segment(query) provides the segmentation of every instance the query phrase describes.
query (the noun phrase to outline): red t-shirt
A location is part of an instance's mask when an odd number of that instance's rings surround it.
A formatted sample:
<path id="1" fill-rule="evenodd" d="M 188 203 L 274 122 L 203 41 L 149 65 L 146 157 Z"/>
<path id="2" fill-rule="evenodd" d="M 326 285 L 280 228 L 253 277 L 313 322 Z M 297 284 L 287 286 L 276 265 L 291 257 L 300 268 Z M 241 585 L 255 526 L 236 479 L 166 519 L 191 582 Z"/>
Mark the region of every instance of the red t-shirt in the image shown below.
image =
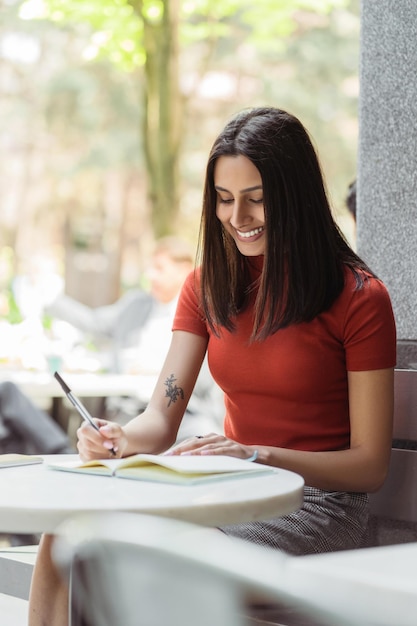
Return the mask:
<path id="1" fill-rule="evenodd" d="M 253 319 L 251 306 L 236 317 L 236 331 L 230 332 L 222 328 L 220 339 L 214 335 L 204 320 L 198 297 L 200 271 L 191 273 L 185 282 L 179 300 L 173 328 L 208 337 L 208 362 L 213 376 L 225 394 L 225 435 L 244 444 L 255 444 L 314 451 L 343 449 L 349 447 L 350 435 L 347 371 L 373 370 L 394 367 L 396 362 L 396 334 L 394 318 L 389 294 L 381 281 L 369 276 L 361 290 L 355 290 L 355 279 L 351 271 L 346 268 L 344 289 L 329 310 L 319 315 L 311 322 L 292 325 L 275 333 L 264 341 L 249 343 Z"/>

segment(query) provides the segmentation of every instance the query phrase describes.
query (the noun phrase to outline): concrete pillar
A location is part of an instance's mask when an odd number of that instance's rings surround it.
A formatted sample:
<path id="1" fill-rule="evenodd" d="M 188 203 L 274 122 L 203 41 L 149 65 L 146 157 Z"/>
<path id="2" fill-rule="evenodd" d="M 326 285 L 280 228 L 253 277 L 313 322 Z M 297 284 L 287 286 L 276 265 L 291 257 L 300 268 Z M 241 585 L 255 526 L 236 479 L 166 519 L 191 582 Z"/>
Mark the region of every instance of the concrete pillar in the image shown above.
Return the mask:
<path id="1" fill-rule="evenodd" d="M 386 284 L 390 292 L 397 324 L 398 344 L 397 366 L 401 368 L 417 367 L 417 0 L 362 0 L 361 20 L 358 180 L 357 213 L 357 247 L 359 253 Z"/>

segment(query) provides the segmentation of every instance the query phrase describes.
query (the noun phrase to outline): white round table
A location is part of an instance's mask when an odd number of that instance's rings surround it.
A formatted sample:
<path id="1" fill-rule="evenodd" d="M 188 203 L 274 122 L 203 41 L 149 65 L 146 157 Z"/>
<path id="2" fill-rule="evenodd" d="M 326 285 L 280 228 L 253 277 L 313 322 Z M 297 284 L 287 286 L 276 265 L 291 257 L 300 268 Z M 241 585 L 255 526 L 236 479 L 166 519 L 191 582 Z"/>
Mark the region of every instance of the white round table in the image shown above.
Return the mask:
<path id="1" fill-rule="evenodd" d="M 77 459 L 77 455 L 45 455 L 43 464 L 4 468 L 0 468 L 0 533 L 29 533 L 52 532 L 64 520 L 78 513 L 123 511 L 153 514 L 185 520 L 209 526 L 216 526 L 270 518 L 285 515 L 297 509 L 302 505 L 304 480 L 298 474 L 280 469 L 256 476 L 235 478 L 191 486 L 175 485 L 58 471 L 47 467 L 46 463 Z"/>

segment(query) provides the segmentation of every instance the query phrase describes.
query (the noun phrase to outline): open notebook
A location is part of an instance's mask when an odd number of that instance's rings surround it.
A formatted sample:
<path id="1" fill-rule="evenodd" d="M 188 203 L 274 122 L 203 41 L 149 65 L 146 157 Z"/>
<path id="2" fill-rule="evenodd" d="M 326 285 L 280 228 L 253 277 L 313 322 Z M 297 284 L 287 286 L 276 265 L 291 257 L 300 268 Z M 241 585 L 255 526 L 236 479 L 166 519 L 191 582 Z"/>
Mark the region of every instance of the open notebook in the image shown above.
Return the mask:
<path id="1" fill-rule="evenodd" d="M 260 474 L 276 471 L 271 467 L 228 456 L 170 456 L 146 454 L 138 454 L 122 459 L 101 459 L 85 462 L 73 462 L 47 463 L 51 469 L 102 475 L 141 480 L 193 485 L 206 482 Z"/>
<path id="2" fill-rule="evenodd" d="M 32 464 L 38 464 L 43 462 L 43 458 L 39 456 L 32 455 L 28 455 L 16 453 L 6 453 L 4 454 L 0 454 L 0 468 L 5 467 L 18 466 Z"/>

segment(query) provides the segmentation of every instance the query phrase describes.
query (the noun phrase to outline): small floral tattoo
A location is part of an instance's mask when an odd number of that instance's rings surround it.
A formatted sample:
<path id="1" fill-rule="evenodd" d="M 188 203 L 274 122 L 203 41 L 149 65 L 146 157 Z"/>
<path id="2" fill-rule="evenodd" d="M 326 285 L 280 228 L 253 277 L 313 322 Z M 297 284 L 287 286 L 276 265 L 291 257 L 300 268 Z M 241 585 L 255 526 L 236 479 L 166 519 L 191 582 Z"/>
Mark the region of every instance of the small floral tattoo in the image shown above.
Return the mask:
<path id="1" fill-rule="evenodd" d="M 166 380 L 164 384 L 167 388 L 165 394 L 165 396 L 169 398 L 168 407 L 173 403 L 175 403 L 178 398 L 184 399 L 184 393 L 182 388 L 174 384 L 177 379 L 176 379 L 172 373 Z"/>

